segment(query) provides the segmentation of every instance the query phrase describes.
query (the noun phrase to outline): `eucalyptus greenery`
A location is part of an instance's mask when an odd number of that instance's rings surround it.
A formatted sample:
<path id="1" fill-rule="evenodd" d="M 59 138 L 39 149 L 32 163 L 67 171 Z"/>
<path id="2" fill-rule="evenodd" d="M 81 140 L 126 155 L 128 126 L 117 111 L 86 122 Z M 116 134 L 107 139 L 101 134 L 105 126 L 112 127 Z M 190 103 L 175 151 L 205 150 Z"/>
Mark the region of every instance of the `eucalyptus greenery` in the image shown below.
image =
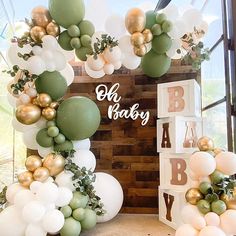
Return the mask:
<path id="1" fill-rule="evenodd" d="M 5 186 L 0 193 L 0 213 L 4 208 L 4 207 L 7 202 L 6 196 L 7 186 Z"/>
<path id="2" fill-rule="evenodd" d="M 97 42 L 94 43 L 94 51 L 93 53 L 95 60 L 99 54 L 103 53 L 106 48 L 109 48 L 109 50 L 112 50 L 112 48 L 118 46 L 118 40 L 115 40 L 115 38 L 110 36 L 107 34 L 103 34 L 102 33 L 101 38 L 102 39 L 96 38 Z"/>

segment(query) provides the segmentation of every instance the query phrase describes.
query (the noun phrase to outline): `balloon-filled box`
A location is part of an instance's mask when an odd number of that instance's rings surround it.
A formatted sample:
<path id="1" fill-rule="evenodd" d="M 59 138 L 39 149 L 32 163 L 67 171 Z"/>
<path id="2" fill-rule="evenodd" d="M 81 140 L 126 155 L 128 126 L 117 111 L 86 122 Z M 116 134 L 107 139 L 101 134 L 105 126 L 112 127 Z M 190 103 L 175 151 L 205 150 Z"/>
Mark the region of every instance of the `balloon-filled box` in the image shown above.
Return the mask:
<path id="1" fill-rule="evenodd" d="M 184 116 L 201 117 L 201 91 L 199 85 L 195 79 L 187 80 L 160 84 L 157 85 L 158 94 L 157 96 L 158 102 L 158 118 L 161 118 L 177 116 Z"/>
<path id="2" fill-rule="evenodd" d="M 202 118 L 195 117 L 191 117 L 175 116 L 176 117 L 165 118 L 157 120 L 157 152 L 170 153 L 192 153 L 197 150 L 197 143 L 198 139 L 202 136 Z"/>
<path id="3" fill-rule="evenodd" d="M 189 165 L 191 154 L 176 154 L 160 153 L 159 159 L 160 161 L 160 185 L 162 189 L 169 189 L 181 191 L 187 191 L 194 183 L 192 179 L 190 177 L 190 169 Z"/>
<path id="4" fill-rule="evenodd" d="M 183 207 L 187 204 L 185 198 L 185 191 L 171 190 L 161 189 L 163 188 L 159 187 L 159 220 L 165 224 L 176 230 L 179 226 L 183 224 L 180 212 L 182 211 Z"/>

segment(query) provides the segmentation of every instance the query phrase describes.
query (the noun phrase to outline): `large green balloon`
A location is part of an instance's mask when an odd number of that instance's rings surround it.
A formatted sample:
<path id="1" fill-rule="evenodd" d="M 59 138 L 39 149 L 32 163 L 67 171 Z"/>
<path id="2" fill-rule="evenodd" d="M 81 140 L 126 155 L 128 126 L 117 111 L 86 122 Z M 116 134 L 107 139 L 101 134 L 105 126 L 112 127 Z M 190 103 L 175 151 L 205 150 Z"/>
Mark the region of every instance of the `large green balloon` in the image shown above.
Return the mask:
<path id="1" fill-rule="evenodd" d="M 59 36 L 58 41 L 59 44 L 64 50 L 71 51 L 73 50 L 73 46 L 72 48 L 70 41 L 71 42 L 72 37 L 69 36 L 71 35 L 69 35 L 67 30 L 63 31 Z"/>
<path id="2" fill-rule="evenodd" d="M 81 226 L 80 222 L 75 220 L 73 217 L 72 217 L 65 219 L 65 222 L 63 227 L 60 231 L 60 235 L 63 236 L 76 236 L 80 235 L 81 230 Z"/>
<path id="3" fill-rule="evenodd" d="M 54 142 L 52 137 L 48 136 L 47 132 L 47 128 L 41 130 L 37 133 L 36 138 L 36 140 L 39 145 L 46 148 L 53 146 Z"/>
<path id="4" fill-rule="evenodd" d="M 160 34 L 162 35 L 156 36 L 155 36 L 152 42 L 152 48 L 156 53 L 161 54 L 165 53 L 170 49 L 172 45 L 172 41 L 170 37 L 165 33 Z"/>
<path id="5" fill-rule="evenodd" d="M 165 74 L 169 70 L 171 63 L 171 59 L 165 54 L 157 54 L 152 50 L 151 50 L 143 57 L 141 65 L 143 72 L 150 77 L 151 77 L 155 78 L 160 77 Z"/>
<path id="6" fill-rule="evenodd" d="M 95 28 L 93 24 L 89 21 L 88 20 L 84 20 L 82 21 L 81 21 L 79 25 L 80 33 L 82 35 L 89 35 L 91 38 L 95 32 Z"/>
<path id="7" fill-rule="evenodd" d="M 77 25 L 81 22 L 85 15 L 85 6 L 83 0 L 50 0 L 49 3 L 49 10 L 52 17 L 57 23 L 65 28 L 67 28 L 71 26 L 72 25 Z"/>
<path id="8" fill-rule="evenodd" d="M 145 28 L 151 29 L 154 24 L 156 24 L 156 17 L 157 13 L 155 11 L 149 10 L 151 11 L 146 12 L 146 24 Z"/>
<path id="9" fill-rule="evenodd" d="M 83 230 L 87 230 L 91 229 L 95 227 L 97 222 L 97 218 L 96 214 L 93 210 L 89 209 L 85 209 L 85 212 L 84 219 L 80 222 Z"/>
<path id="10" fill-rule="evenodd" d="M 86 61 L 87 59 L 87 55 L 91 55 L 93 53 L 92 48 L 85 47 L 81 47 L 81 48 L 75 50 L 75 53 L 78 58 L 82 61 Z"/>
<path id="11" fill-rule="evenodd" d="M 59 128 L 61 133 L 62 133 L 70 140 L 82 140 L 91 137 L 95 133 L 98 128 L 100 124 L 101 117 L 100 112 L 96 104 L 91 100 L 85 97 L 73 97 L 64 101 L 59 107 L 57 111 L 57 117 L 56 119 L 58 128 Z"/>
<path id="12" fill-rule="evenodd" d="M 67 89 L 67 84 L 65 78 L 58 72 L 57 71 L 51 72 L 46 71 L 37 78 L 35 82 L 36 89 L 38 93 L 45 93 L 49 94 L 54 101 L 59 99 L 63 97 L 66 93 Z"/>

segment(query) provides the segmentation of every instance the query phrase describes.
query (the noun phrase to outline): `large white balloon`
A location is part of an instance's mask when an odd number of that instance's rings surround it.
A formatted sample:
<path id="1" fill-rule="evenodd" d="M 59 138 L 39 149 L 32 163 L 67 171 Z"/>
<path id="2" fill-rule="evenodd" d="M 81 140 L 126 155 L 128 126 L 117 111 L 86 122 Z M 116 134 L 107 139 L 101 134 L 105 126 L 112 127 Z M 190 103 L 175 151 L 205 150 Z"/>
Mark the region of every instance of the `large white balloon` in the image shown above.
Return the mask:
<path id="1" fill-rule="evenodd" d="M 14 206 L 9 206 L 2 211 L 0 215 L 0 234 L 3 236 L 25 236 L 25 233 L 26 225 L 22 219 L 21 215 L 18 209 Z"/>
<path id="2" fill-rule="evenodd" d="M 15 130 L 19 132 L 23 132 L 22 133 L 27 131 L 28 130 L 33 129 L 31 128 L 35 128 L 36 125 L 35 124 L 31 125 L 25 125 L 21 123 L 17 120 L 15 116 L 14 116 L 12 120 L 12 125 Z"/>
<path id="3" fill-rule="evenodd" d="M 133 45 L 131 43 L 131 37 L 130 35 L 127 35 L 123 36 L 121 39 L 120 37 L 119 44 L 119 48 L 121 49 L 122 53 L 127 54 L 132 54 L 133 52 Z"/>
<path id="4" fill-rule="evenodd" d="M 184 13 L 182 17 L 185 23 L 186 23 L 188 33 L 189 32 L 193 32 L 194 28 L 194 26 L 199 26 L 197 25 L 201 24 L 202 20 L 202 16 L 201 12 L 197 9 L 191 8 L 193 9 L 190 9 L 185 12 Z"/>
<path id="5" fill-rule="evenodd" d="M 117 47 L 114 47 L 110 49 L 109 48 L 105 49 L 104 53 L 103 54 L 105 60 L 108 64 L 111 63 L 116 63 L 116 62 L 121 60 L 122 55 L 122 51 L 121 51 L 120 47 L 116 46 Z"/>
<path id="6" fill-rule="evenodd" d="M 84 167 L 88 170 L 94 171 L 96 167 L 96 159 L 94 155 L 91 151 L 87 150 L 78 150 L 74 153 L 74 157 L 72 159 L 73 163 L 74 163 L 79 167 L 81 168 Z"/>
<path id="7" fill-rule="evenodd" d="M 208 226 L 217 226 L 217 228 L 220 224 L 220 218 L 217 214 L 213 212 L 210 212 L 206 214 L 205 217 L 206 222 Z"/>
<path id="8" fill-rule="evenodd" d="M 39 145 L 37 145 L 37 149 L 40 156 L 42 157 L 46 157 L 46 156 L 54 151 L 53 148 L 54 147 L 45 148 Z"/>
<path id="9" fill-rule="evenodd" d="M 90 69 L 86 61 L 85 64 L 85 70 L 87 74 L 91 77 L 96 79 L 101 78 L 106 75 L 105 74 L 105 73 L 103 69 L 99 71 L 94 71 Z"/>
<path id="10" fill-rule="evenodd" d="M 91 70 L 95 71 L 99 71 L 102 70 L 104 65 L 105 65 L 105 61 L 102 55 L 98 55 L 96 58 L 93 56 L 89 56 L 87 59 L 87 64 Z"/>
<path id="11" fill-rule="evenodd" d="M 30 57 L 27 61 L 27 62 L 26 66 L 28 71 L 32 74 L 39 75 L 43 73 L 46 69 L 47 68 L 46 65 L 45 61 L 39 56 L 34 56 Z"/>
<path id="12" fill-rule="evenodd" d="M 197 207 L 198 206 L 191 205 L 187 205 L 182 209 L 181 214 L 182 219 L 185 224 L 190 224 L 192 223 L 192 219 L 197 217 L 201 216 L 201 215 Z"/>
<path id="13" fill-rule="evenodd" d="M 58 175 L 56 177 L 55 181 L 58 185 L 60 187 L 64 187 L 68 188 L 72 191 L 75 191 L 75 187 L 74 187 L 72 179 L 73 175 L 74 174 L 68 171 L 66 172 L 64 171 L 62 172 Z"/>
<path id="14" fill-rule="evenodd" d="M 227 210 L 227 211 L 223 213 L 220 217 L 221 223 L 221 227 L 224 231 L 227 234 L 231 235 L 235 235 L 236 233 L 235 220 L 236 222 L 236 210 Z"/>
<path id="15" fill-rule="evenodd" d="M 54 37 L 50 35 L 47 35 L 43 37 L 42 40 L 42 44 L 43 48 L 50 50 L 57 50 L 58 48 L 58 43 L 55 37 Z"/>
<path id="16" fill-rule="evenodd" d="M 38 181 L 33 181 L 30 186 L 30 189 L 32 193 L 36 194 L 41 186 L 42 186 L 43 183 Z"/>
<path id="17" fill-rule="evenodd" d="M 133 70 L 138 68 L 141 62 L 141 57 L 139 57 L 132 53 L 133 54 L 130 54 L 126 53 L 128 54 L 123 54 L 122 63 L 127 69 Z"/>
<path id="18" fill-rule="evenodd" d="M 26 188 L 25 188 L 18 183 L 14 183 L 9 186 L 8 187 L 6 193 L 6 198 L 8 202 L 12 204 L 14 203 L 14 199 L 17 193 L 23 190 L 26 190 Z"/>
<path id="19" fill-rule="evenodd" d="M 14 205 L 18 208 L 21 209 L 27 204 L 31 201 L 34 200 L 35 197 L 33 193 L 29 190 L 23 190 L 19 192 L 15 195 L 14 201 Z"/>
<path id="20" fill-rule="evenodd" d="M 28 225 L 25 232 L 25 236 L 46 236 L 47 234 L 48 233 L 44 231 L 41 226 L 33 224 L 29 224 L 31 225 Z"/>
<path id="21" fill-rule="evenodd" d="M 181 226 L 177 229 L 175 236 L 198 236 L 199 232 L 199 231 L 194 228 L 190 225 L 189 224 L 185 224 Z"/>
<path id="22" fill-rule="evenodd" d="M 200 231 L 199 236 L 226 236 L 226 234 L 219 228 L 215 226 L 208 226 L 204 228 Z"/>
<path id="23" fill-rule="evenodd" d="M 215 158 L 217 167 L 217 171 L 218 170 L 227 175 L 232 175 L 236 174 L 236 154 L 235 154 L 231 152 L 220 152 Z"/>
<path id="24" fill-rule="evenodd" d="M 56 206 L 58 207 L 62 207 L 68 205 L 73 197 L 73 194 L 71 190 L 67 188 L 63 187 L 59 187 L 58 190 L 58 197 L 55 203 Z"/>
<path id="25" fill-rule="evenodd" d="M 122 206 L 123 202 L 123 192 L 122 188 L 120 184 L 114 177 L 110 175 L 105 173 L 100 172 L 95 174 L 96 176 L 96 180 L 94 184 L 94 188 L 96 192 L 97 195 L 101 198 L 101 202 L 104 204 L 104 208 L 106 212 L 103 216 L 98 216 L 98 222 L 106 222 L 114 218 L 119 212 Z"/>
<path id="26" fill-rule="evenodd" d="M 91 143 L 89 138 L 87 139 L 86 139 L 78 141 L 72 141 L 74 149 L 75 150 L 81 150 L 79 149 L 85 150 L 89 150 L 91 146 Z"/>
<path id="27" fill-rule="evenodd" d="M 216 162 L 213 156 L 206 152 L 195 152 L 190 158 L 190 165 L 189 163 L 190 168 L 195 174 L 196 175 L 200 177 L 204 177 L 208 176 L 214 172 L 216 168 Z"/>
<path id="28" fill-rule="evenodd" d="M 37 134 L 40 129 L 38 128 L 33 128 L 29 130 L 28 130 L 23 133 L 23 141 L 27 148 L 31 149 L 32 150 L 37 150 L 38 148 L 38 144 L 36 140 L 36 138 Z"/>
<path id="29" fill-rule="evenodd" d="M 14 108 L 18 106 L 19 102 L 19 100 L 15 97 L 9 93 L 7 93 L 7 100 L 10 105 Z"/>
<path id="30" fill-rule="evenodd" d="M 108 17 L 105 23 L 105 28 L 107 33 L 113 37 L 115 37 L 115 39 L 119 39 L 120 38 L 124 35 L 126 34 L 125 20 L 122 16 L 115 14 Z"/>
<path id="31" fill-rule="evenodd" d="M 41 201 L 48 204 L 53 203 L 57 200 L 58 196 L 58 187 L 53 183 L 47 182 L 40 186 L 37 193 L 37 200 Z"/>
<path id="32" fill-rule="evenodd" d="M 179 10 L 177 6 L 173 4 L 169 4 L 166 8 L 163 9 L 163 13 L 166 14 L 166 15 L 168 19 L 168 20 L 175 21 L 179 16 Z"/>
<path id="33" fill-rule="evenodd" d="M 74 72 L 73 67 L 69 64 L 67 62 L 67 64 L 64 70 L 60 71 L 61 75 L 65 78 L 68 86 L 72 84 L 74 80 L 75 75 Z"/>

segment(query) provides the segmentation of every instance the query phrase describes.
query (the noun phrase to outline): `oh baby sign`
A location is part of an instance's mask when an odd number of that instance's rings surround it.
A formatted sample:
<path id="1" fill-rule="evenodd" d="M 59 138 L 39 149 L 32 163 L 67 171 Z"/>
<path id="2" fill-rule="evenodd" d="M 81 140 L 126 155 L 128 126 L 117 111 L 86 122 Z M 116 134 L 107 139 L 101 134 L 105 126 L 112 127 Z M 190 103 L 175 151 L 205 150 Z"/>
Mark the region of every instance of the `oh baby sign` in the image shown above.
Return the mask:
<path id="1" fill-rule="evenodd" d="M 118 95 L 118 92 L 120 85 L 119 83 L 115 83 L 109 90 L 106 85 L 102 84 L 96 87 L 96 90 L 95 90 L 97 98 L 98 101 L 102 101 L 106 99 L 111 102 L 113 102 L 116 104 L 108 106 L 108 118 L 111 119 L 115 120 L 120 119 L 122 118 L 135 120 L 139 118 L 142 120 L 141 125 L 144 126 L 148 123 L 150 117 L 150 113 L 149 111 L 143 112 L 145 111 L 140 111 L 138 110 L 139 106 L 138 102 L 128 109 L 120 109 L 120 106 L 121 96 Z"/>

